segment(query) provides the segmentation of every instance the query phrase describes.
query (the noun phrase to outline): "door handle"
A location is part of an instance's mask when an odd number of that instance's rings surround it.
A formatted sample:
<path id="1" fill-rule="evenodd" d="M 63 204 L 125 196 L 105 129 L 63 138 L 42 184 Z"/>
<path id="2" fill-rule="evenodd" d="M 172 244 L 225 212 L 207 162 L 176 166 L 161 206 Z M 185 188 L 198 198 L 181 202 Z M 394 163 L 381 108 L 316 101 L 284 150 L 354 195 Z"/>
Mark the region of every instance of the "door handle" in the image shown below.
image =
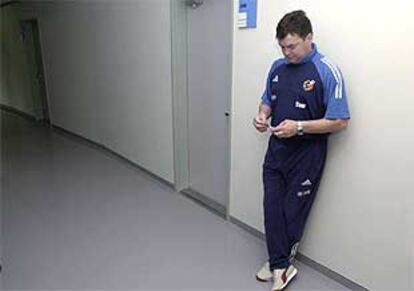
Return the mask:
<path id="1" fill-rule="evenodd" d="M 186 5 L 193 8 L 194 9 L 198 7 L 203 4 L 203 1 L 205 0 L 186 0 Z"/>

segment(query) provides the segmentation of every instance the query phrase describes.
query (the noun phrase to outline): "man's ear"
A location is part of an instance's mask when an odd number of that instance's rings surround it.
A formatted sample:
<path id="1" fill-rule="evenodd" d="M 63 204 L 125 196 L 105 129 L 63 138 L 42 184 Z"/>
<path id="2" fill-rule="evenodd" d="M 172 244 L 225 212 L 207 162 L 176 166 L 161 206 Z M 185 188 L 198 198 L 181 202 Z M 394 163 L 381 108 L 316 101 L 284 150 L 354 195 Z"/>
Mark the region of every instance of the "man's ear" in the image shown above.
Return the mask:
<path id="1" fill-rule="evenodd" d="M 306 37 L 305 40 L 312 42 L 313 40 L 313 33 L 309 33 Z"/>

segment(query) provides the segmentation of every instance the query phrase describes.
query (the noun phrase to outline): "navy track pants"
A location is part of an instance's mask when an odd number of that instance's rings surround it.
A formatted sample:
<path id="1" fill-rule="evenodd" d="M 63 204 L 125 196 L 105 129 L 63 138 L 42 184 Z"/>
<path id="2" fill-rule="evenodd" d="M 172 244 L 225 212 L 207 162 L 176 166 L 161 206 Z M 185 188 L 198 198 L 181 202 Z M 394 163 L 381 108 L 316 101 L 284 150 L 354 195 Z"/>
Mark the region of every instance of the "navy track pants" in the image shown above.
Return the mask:
<path id="1" fill-rule="evenodd" d="M 296 252 L 300 240 L 304 231 L 305 225 L 318 189 L 326 158 L 326 140 L 316 140 L 287 144 L 276 144 L 277 140 L 271 140 L 267 151 L 263 168 L 264 199 L 263 203 L 264 207 L 264 212 L 265 232 L 271 270 L 276 269 L 287 268 Z"/>

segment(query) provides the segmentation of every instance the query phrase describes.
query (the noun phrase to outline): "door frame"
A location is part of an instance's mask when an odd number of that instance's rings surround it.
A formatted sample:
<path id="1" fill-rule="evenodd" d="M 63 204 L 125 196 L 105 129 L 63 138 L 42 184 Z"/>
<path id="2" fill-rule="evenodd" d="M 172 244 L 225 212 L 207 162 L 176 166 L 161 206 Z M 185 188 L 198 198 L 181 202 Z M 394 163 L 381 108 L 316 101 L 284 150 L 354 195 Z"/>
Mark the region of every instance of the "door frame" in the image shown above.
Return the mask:
<path id="1" fill-rule="evenodd" d="M 47 87 L 46 74 L 45 65 L 43 56 L 43 52 L 41 39 L 41 35 L 39 19 L 35 17 L 31 17 L 27 18 L 24 18 L 18 21 L 22 28 L 23 23 L 30 23 L 33 35 L 35 55 L 36 61 L 37 70 L 39 70 L 41 75 L 40 85 L 41 95 L 41 100 L 40 100 L 42 108 L 42 113 L 43 117 L 39 120 L 36 116 L 37 121 L 44 122 L 42 123 L 50 124 L 51 122 L 50 118 L 51 114 L 50 109 L 50 105 Z"/>
<path id="2" fill-rule="evenodd" d="M 223 113 L 228 116 L 226 125 L 227 133 L 226 150 L 225 148 L 227 181 L 226 182 L 226 204 L 223 211 L 218 203 L 203 195 L 190 190 L 189 167 L 189 103 L 188 80 L 188 52 L 187 29 L 188 25 L 187 14 L 187 9 L 191 9 L 187 6 L 186 0 L 170 0 L 171 43 L 172 86 L 173 112 L 173 136 L 174 168 L 174 187 L 177 192 L 181 192 L 222 216 L 229 221 L 230 197 L 231 161 L 231 127 L 232 113 L 233 70 L 231 69 L 227 103 L 228 108 L 223 108 Z M 226 1 L 231 1 L 230 30 L 231 58 L 230 65 L 233 69 L 233 60 L 234 49 L 233 45 L 234 27 L 234 0 L 223 0 Z"/>

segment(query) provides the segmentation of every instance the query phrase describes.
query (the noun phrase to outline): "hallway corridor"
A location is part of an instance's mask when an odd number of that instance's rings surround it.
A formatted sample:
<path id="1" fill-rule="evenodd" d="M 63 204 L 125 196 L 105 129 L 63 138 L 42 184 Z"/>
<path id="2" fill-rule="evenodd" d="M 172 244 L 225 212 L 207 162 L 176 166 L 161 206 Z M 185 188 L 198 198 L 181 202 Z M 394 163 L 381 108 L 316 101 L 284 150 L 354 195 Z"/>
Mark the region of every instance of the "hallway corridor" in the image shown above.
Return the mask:
<path id="1" fill-rule="evenodd" d="M 20 289 L 43 290 L 47 289 L 100 290 L 270 290 L 271 284 L 255 282 L 254 275 L 266 257 L 265 243 L 237 226 L 224 220 L 182 195 L 177 194 L 168 186 L 121 159 L 76 137 L 32 123 L 18 116 L 1 111 L 2 125 L 2 260 L 3 270 L 2 275 L 3 290 Z M 301 263 L 297 263 L 299 274 L 287 290 L 349 290 Z"/>

